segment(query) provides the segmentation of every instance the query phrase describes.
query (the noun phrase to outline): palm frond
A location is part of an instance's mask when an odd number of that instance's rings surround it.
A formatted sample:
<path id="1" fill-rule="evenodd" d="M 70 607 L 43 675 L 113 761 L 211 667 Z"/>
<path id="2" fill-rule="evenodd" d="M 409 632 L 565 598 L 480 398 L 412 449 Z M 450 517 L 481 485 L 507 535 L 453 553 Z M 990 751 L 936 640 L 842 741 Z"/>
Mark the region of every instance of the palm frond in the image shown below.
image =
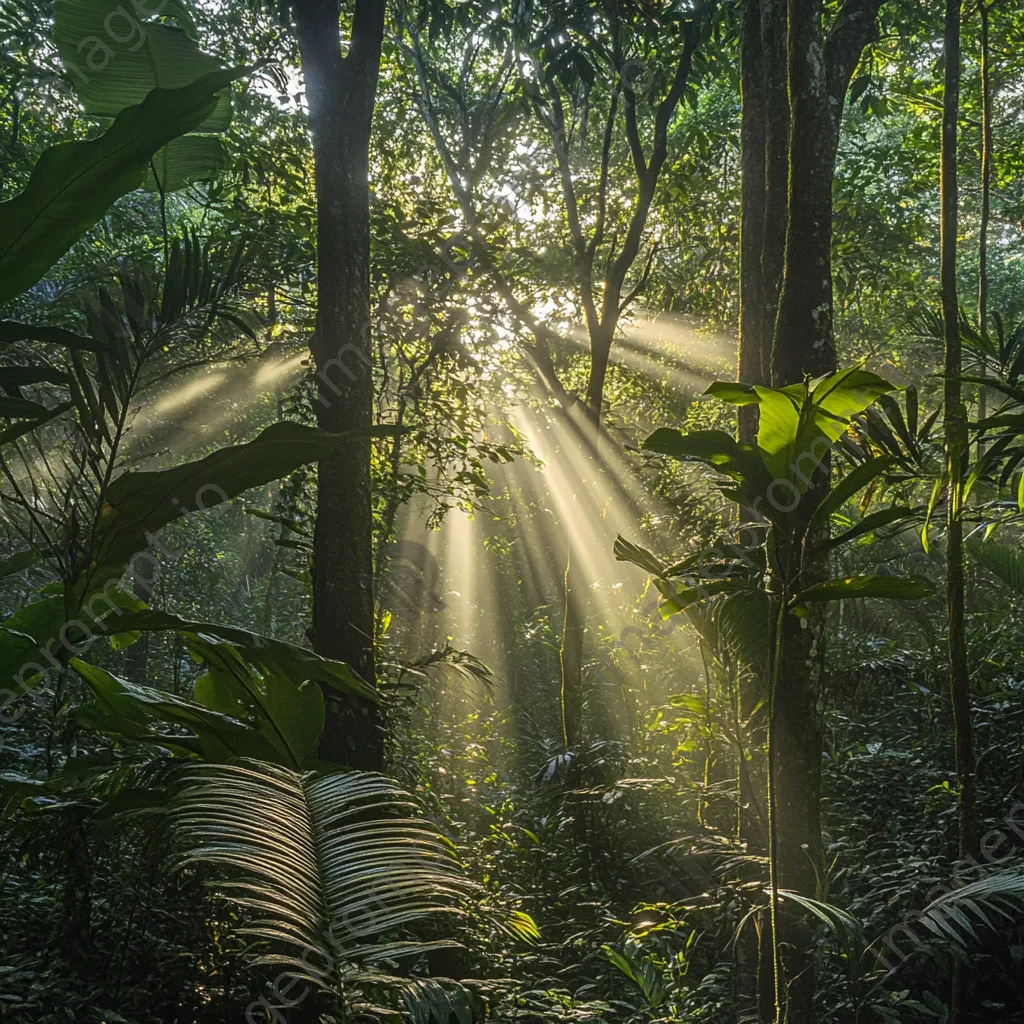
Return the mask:
<path id="1" fill-rule="evenodd" d="M 261 762 L 248 761 L 235 765 L 206 765 L 188 770 L 171 806 L 171 824 L 182 845 L 181 864 L 201 862 L 231 869 L 232 880 L 219 884 L 228 899 L 255 913 L 244 932 L 268 944 L 258 962 L 281 965 L 327 990 L 339 991 L 343 963 L 389 962 L 452 943 L 451 939 L 420 940 L 415 933 L 416 925 L 465 917 L 470 900 L 479 901 L 484 891 L 464 874 L 451 843 L 426 820 L 415 815 L 415 801 L 391 780 L 373 773 L 347 772 L 316 776 Z"/>
<path id="2" fill-rule="evenodd" d="M 925 907 L 921 916 L 921 924 L 935 935 L 946 935 L 959 945 L 966 945 L 967 940 L 977 940 L 976 924 L 992 930 L 1000 919 L 1011 922 L 1024 911 L 1024 874 L 1017 870 L 999 871 L 938 897 Z"/>

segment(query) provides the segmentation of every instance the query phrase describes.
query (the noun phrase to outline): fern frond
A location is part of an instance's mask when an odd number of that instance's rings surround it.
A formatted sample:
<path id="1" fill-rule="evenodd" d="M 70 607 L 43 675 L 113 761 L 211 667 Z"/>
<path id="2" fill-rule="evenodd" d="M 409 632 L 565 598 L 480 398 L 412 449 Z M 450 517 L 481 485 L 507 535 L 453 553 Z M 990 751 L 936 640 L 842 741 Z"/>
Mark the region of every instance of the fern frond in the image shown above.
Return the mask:
<path id="1" fill-rule="evenodd" d="M 254 913 L 244 932 L 267 943 L 270 948 L 257 962 L 278 964 L 328 990 L 339 992 L 342 963 L 389 961 L 452 943 L 449 938 L 426 943 L 407 937 L 411 928 L 440 919 L 465 917 L 470 900 L 479 901 L 484 891 L 464 874 L 451 843 L 426 820 L 416 816 L 414 800 L 390 779 L 372 773 L 346 772 L 318 776 L 250 760 L 236 765 L 205 765 L 189 770 L 171 805 L 171 824 L 182 845 L 181 864 L 200 862 L 229 868 L 234 878 L 219 885 L 227 898 Z"/>
<path id="2" fill-rule="evenodd" d="M 988 928 L 995 928 L 997 922 L 993 918 L 1012 921 L 1024 911 L 1024 874 L 1017 870 L 998 871 L 935 899 L 922 910 L 921 923 L 935 934 L 944 934 L 960 945 L 965 945 L 968 939 L 977 940 L 976 923 Z"/>

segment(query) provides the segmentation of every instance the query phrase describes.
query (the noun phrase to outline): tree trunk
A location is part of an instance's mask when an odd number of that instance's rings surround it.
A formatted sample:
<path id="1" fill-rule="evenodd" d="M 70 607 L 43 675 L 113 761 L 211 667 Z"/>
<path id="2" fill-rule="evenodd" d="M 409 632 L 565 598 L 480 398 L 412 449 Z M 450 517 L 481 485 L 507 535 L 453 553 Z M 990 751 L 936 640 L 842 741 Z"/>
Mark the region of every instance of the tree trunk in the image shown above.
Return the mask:
<path id="1" fill-rule="evenodd" d="M 767 55 L 784 47 L 785 11 L 780 22 L 777 17 L 780 4 L 771 0 L 745 0 L 741 28 L 741 119 L 740 142 L 741 187 L 738 380 L 746 384 L 767 385 L 772 337 L 776 313 L 778 282 L 782 266 L 785 225 L 786 153 L 788 129 L 788 103 L 785 96 L 784 65 L 772 67 L 774 93 L 769 93 Z M 765 822 L 761 813 L 765 781 L 763 754 L 765 740 L 763 702 L 766 681 L 755 674 L 737 673 L 737 736 L 742 736 L 742 723 L 749 722 L 750 750 L 738 749 L 738 835 L 751 855 L 766 854 Z M 759 932 L 747 928 L 737 950 L 737 994 L 753 990 L 763 1020 L 775 1015 L 770 928 L 761 928 Z M 758 425 L 758 406 L 752 404 L 738 409 L 738 439 L 744 443 L 755 443 Z M 745 1019 L 750 1008 L 737 998 L 736 1019 Z M 775 173 L 769 207 L 769 165 Z M 769 154 L 769 138 L 775 149 Z"/>
<path id="2" fill-rule="evenodd" d="M 760 20 L 765 102 L 764 223 L 761 236 L 762 311 L 761 332 L 758 340 L 761 353 L 761 380 L 768 385 L 772 382 L 772 351 L 785 259 L 785 248 L 788 211 L 790 112 L 786 74 L 787 60 L 787 15 L 786 0 L 761 0 Z"/>
<path id="3" fill-rule="evenodd" d="M 975 812 L 976 784 L 965 629 L 965 584 L 963 534 L 961 511 L 964 465 L 967 449 L 966 412 L 961 397 L 962 350 L 960 333 L 956 268 L 958 217 L 957 151 L 960 78 L 960 0 L 945 0 L 944 75 L 940 193 L 940 274 L 945 357 L 944 412 L 947 480 L 947 568 L 946 595 L 950 689 L 955 735 L 955 758 L 959 802 L 958 833 L 960 858 L 974 858 L 977 853 Z M 954 964 L 951 989 L 950 1022 L 956 1024 L 967 1020 L 968 978 L 960 964 Z"/>
<path id="4" fill-rule="evenodd" d="M 766 383 L 763 371 L 764 353 L 769 350 L 774 316 L 767 316 L 761 260 L 764 247 L 766 188 L 766 133 L 767 107 L 765 89 L 765 73 L 761 35 L 761 0 L 745 0 L 741 30 L 741 121 L 740 144 L 741 184 L 738 381 L 759 385 Z M 756 436 L 757 405 L 748 405 L 739 408 L 739 440 L 751 444 Z"/>
<path id="5" fill-rule="evenodd" d="M 835 371 L 836 361 L 832 322 L 831 244 L 832 222 L 831 195 L 835 153 L 824 64 L 821 26 L 822 0 L 789 0 L 788 81 L 790 102 L 789 193 L 794 199 L 788 208 L 784 274 L 772 350 L 772 386 L 785 386 L 801 381 L 806 373 L 814 376 Z"/>
<path id="6" fill-rule="evenodd" d="M 384 23 L 384 0 L 356 0 L 348 53 L 342 57 L 336 0 L 294 0 L 293 8 L 302 60 L 313 144 L 317 202 L 318 307 L 316 332 L 310 347 L 319 378 L 318 423 L 324 429 L 336 432 L 369 428 L 372 422 L 373 366 L 370 332 L 369 260 L 369 140 Z M 369 436 L 343 442 L 319 467 L 318 501 L 313 548 L 313 645 L 320 654 L 346 662 L 369 683 L 374 684 L 372 525 Z M 379 709 L 366 702 L 328 697 L 329 711 L 320 751 L 322 758 L 358 768 L 380 770 L 383 766 L 383 739 Z"/>
<path id="7" fill-rule="evenodd" d="M 786 11 L 786 83 L 789 97 L 787 218 L 784 266 L 771 351 L 771 383 L 778 388 L 836 371 L 831 263 L 833 173 L 845 95 L 863 49 L 876 35 L 879 0 L 846 0 L 826 40 L 822 28 L 822 0 L 788 0 Z M 769 839 L 773 886 L 820 897 L 824 876 L 820 805 L 825 619 L 823 605 L 803 620 L 784 613 L 778 634 L 778 670 L 769 695 Z M 773 990 L 775 1021 L 812 1022 L 816 975 L 812 921 L 784 904 L 776 915 L 772 962 L 778 976 Z M 804 589 L 827 577 L 827 559 L 805 555 L 809 511 L 829 488 L 830 466 L 826 459 L 818 470 L 798 511 L 793 535 L 776 537 L 775 558 L 785 580 Z M 765 259 L 771 259 L 769 229 L 772 218 L 772 113 L 769 109 Z M 772 8 L 777 0 L 766 0 L 770 9 L 761 16 L 766 56 L 778 31 L 780 13 Z M 761 1018 L 770 1020 L 766 999 L 761 997 Z M 765 284 L 769 297 L 771 284 L 766 269 Z"/>
<path id="8" fill-rule="evenodd" d="M 582 660 L 583 634 L 585 628 L 583 601 L 586 585 L 573 558 L 573 541 L 570 535 L 568 539 L 564 579 L 562 639 L 559 652 L 561 683 L 560 697 L 564 750 L 578 753 L 583 713 Z"/>
<path id="9" fill-rule="evenodd" d="M 989 6 L 986 0 L 979 0 L 980 30 L 980 68 L 982 99 L 981 209 L 980 214 L 979 237 L 978 321 L 980 334 L 984 337 L 987 331 L 988 305 L 988 234 L 991 212 L 991 181 L 994 150 L 991 116 L 990 48 L 989 41 Z M 987 411 L 986 389 L 979 386 L 977 416 L 979 421 L 985 418 Z M 977 453 L 979 458 L 984 454 L 984 442 L 979 435 Z"/>

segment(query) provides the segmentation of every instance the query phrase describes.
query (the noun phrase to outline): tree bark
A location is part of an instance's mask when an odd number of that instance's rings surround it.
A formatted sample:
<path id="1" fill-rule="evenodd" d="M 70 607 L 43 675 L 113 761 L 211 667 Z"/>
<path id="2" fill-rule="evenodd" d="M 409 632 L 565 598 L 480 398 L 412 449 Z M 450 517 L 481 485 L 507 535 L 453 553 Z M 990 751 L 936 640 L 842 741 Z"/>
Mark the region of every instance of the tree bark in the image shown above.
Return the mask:
<path id="1" fill-rule="evenodd" d="M 317 418 L 321 428 L 335 432 L 370 428 L 372 420 L 373 364 L 370 331 L 369 257 L 369 142 L 384 23 L 384 0 L 356 0 L 347 55 L 342 56 L 337 0 L 294 0 L 293 9 L 302 60 L 313 145 L 317 203 L 318 304 L 316 332 L 310 347 L 318 376 Z M 313 617 L 311 635 L 314 647 L 322 655 L 344 661 L 369 683 L 374 684 L 372 525 L 369 436 L 343 442 L 319 467 L 318 502 L 313 545 Z M 320 750 L 322 758 L 358 768 L 380 770 L 383 766 L 383 738 L 378 707 L 352 699 L 342 702 L 327 693 L 329 710 Z"/>
<path id="2" fill-rule="evenodd" d="M 768 385 L 772 380 L 772 349 L 785 260 L 785 244 L 788 213 L 790 112 L 787 77 L 787 0 L 760 0 L 760 26 L 764 73 L 765 121 L 765 148 L 764 223 L 761 235 L 762 314 L 760 319 L 761 331 L 758 341 L 761 355 L 761 380 Z"/>
<path id="3" fill-rule="evenodd" d="M 980 69 L 982 100 L 981 208 L 980 214 L 979 237 L 978 321 L 980 334 L 984 337 L 987 331 L 988 311 L 988 233 L 991 214 L 991 184 L 994 149 L 991 113 L 991 83 L 989 29 L 990 6 L 985 0 L 979 0 L 980 32 Z M 987 398 L 985 386 L 980 386 L 978 393 L 978 405 L 977 414 L 979 421 L 985 418 L 987 411 Z M 977 444 L 977 453 L 979 458 L 984 454 L 984 441 L 979 437 Z"/>
<path id="4" fill-rule="evenodd" d="M 559 651 L 560 673 L 560 699 L 564 750 L 578 752 L 583 716 L 582 653 L 585 620 L 583 602 L 586 584 L 573 559 L 573 541 L 571 535 L 568 539 L 564 580 L 562 637 Z"/>
<path id="5" fill-rule="evenodd" d="M 825 38 L 822 0 L 788 0 L 785 11 L 786 83 L 789 101 L 785 256 L 771 350 L 771 385 L 779 388 L 836 371 L 831 262 L 832 218 L 832 183 L 845 96 L 864 47 L 877 37 L 877 13 L 882 0 L 847 0 Z M 770 856 L 773 866 L 772 886 L 820 897 L 824 876 L 820 806 L 825 619 L 823 605 L 803 620 L 783 614 L 778 639 L 778 680 L 769 696 Z M 772 967 L 778 967 L 772 1009 L 762 986 L 761 1020 L 812 1022 L 816 974 L 812 924 L 807 916 L 784 904 L 777 915 Z M 793 535 L 778 537 L 774 556 L 784 579 L 805 588 L 827 576 L 827 559 L 807 554 L 808 515 L 829 487 L 830 466 L 825 459 L 797 510 Z M 781 121 L 769 110 L 766 149 L 767 191 L 763 265 L 766 295 L 771 300 L 772 231 L 778 229 L 773 193 L 773 146 L 777 144 Z M 767 59 L 781 29 L 778 0 L 762 0 L 762 35 Z M 769 82 L 765 94 L 772 96 L 779 86 Z"/>
<path id="6" fill-rule="evenodd" d="M 771 0 L 744 0 L 740 39 L 741 86 L 740 166 L 741 170 L 738 381 L 761 386 L 769 383 L 770 356 L 777 301 L 778 279 L 782 270 L 787 169 L 788 103 L 785 94 L 784 64 L 771 65 L 770 54 L 784 49 L 785 15 L 778 19 L 779 4 Z M 750 750 L 738 750 L 737 790 L 738 794 L 737 834 L 749 854 L 766 854 L 765 822 L 761 813 L 765 786 L 764 758 L 765 735 L 763 701 L 766 681 L 757 674 L 737 674 L 737 736 L 742 736 L 742 723 L 749 722 Z M 737 994 L 753 991 L 762 1020 L 774 1015 L 774 985 L 770 927 L 756 932 L 749 928 L 737 948 Z M 752 445 L 756 440 L 759 416 L 756 404 L 738 409 L 738 440 Z M 745 1019 L 749 1007 L 737 998 L 736 1019 Z M 769 184 L 769 166 L 775 171 L 775 179 Z M 775 148 L 769 153 L 769 139 Z"/>
<path id="7" fill-rule="evenodd" d="M 767 316 L 761 260 L 764 247 L 766 194 L 766 132 L 767 111 L 764 58 L 761 37 L 761 0 L 745 0 L 741 30 L 741 120 L 740 143 L 741 185 L 738 379 L 743 383 L 758 384 L 767 383 L 763 372 L 764 353 L 769 350 L 774 317 Z M 751 444 L 756 436 L 757 405 L 748 405 L 739 408 L 739 440 Z"/>
<path id="8" fill-rule="evenodd" d="M 806 373 L 815 376 L 835 370 L 836 360 L 832 322 L 831 239 L 831 194 L 835 155 L 831 114 L 828 104 L 821 23 L 822 7 L 820 0 L 789 0 L 788 77 L 790 104 L 789 196 L 784 273 L 772 349 L 772 385 L 785 386 L 802 380 Z"/>
<path id="9" fill-rule="evenodd" d="M 962 509 L 963 476 L 967 450 L 966 412 L 961 393 L 962 354 L 956 272 L 958 208 L 957 146 L 961 65 L 960 44 L 961 0 L 946 0 L 945 9 L 942 145 L 940 168 L 940 281 L 945 355 L 943 404 L 947 483 L 947 560 L 946 601 L 950 690 L 955 736 L 955 763 L 958 785 L 958 842 L 960 858 L 972 858 L 977 856 L 976 804 L 976 783 L 965 628 L 965 580 Z M 954 964 L 951 989 L 950 1022 L 959 1024 L 967 1019 L 968 977 L 960 964 Z"/>

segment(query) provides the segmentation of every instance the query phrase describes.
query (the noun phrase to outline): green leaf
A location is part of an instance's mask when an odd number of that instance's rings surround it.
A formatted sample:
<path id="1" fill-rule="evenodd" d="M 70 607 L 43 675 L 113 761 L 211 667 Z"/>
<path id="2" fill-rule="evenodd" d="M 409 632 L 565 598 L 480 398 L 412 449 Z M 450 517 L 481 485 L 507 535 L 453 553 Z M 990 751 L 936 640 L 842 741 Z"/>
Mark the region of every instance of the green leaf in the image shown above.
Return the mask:
<path id="1" fill-rule="evenodd" d="M 42 648 L 50 641 L 54 641 L 49 648 L 53 653 L 59 640 L 59 632 L 66 620 L 63 594 L 57 594 L 30 602 L 6 618 L 0 628 L 0 664 L 8 667 L 8 678 L 13 672 L 16 683 L 23 684 L 34 674 L 30 669 L 50 672 L 51 664 L 42 652 Z M 71 644 L 78 646 L 83 637 L 79 629 L 66 631 Z"/>
<path id="2" fill-rule="evenodd" d="M 815 510 L 809 525 L 809 530 L 813 531 L 827 523 L 832 515 L 856 494 L 875 478 L 890 469 L 896 461 L 890 456 L 879 456 L 860 464 L 831 489 Z"/>
<path id="3" fill-rule="evenodd" d="M 35 550 L 25 550 L 16 553 L 0 564 L 0 579 L 22 574 L 27 569 L 37 564 L 40 560 L 40 556 Z"/>
<path id="4" fill-rule="evenodd" d="M 153 158 L 149 174 L 145 177 L 143 188 L 148 191 L 170 193 L 181 189 L 192 183 L 211 180 L 227 164 L 227 152 L 221 140 L 214 136 L 188 135 L 176 139 L 164 146 Z"/>
<path id="5" fill-rule="evenodd" d="M 922 583 L 912 580 L 880 575 L 871 574 L 852 577 L 832 579 L 816 585 L 795 595 L 791 600 L 791 606 L 798 606 L 808 602 L 871 597 L 907 600 L 924 598 L 932 596 L 932 591 Z"/>
<path id="6" fill-rule="evenodd" d="M 665 565 L 650 552 L 628 541 L 619 534 L 615 540 L 613 550 L 616 560 L 630 562 L 634 564 L 655 576 L 662 576 L 665 571 Z"/>
<path id="7" fill-rule="evenodd" d="M 760 403 L 758 446 L 765 452 L 764 461 L 773 478 L 795 480 L 803 490 L 833 444 L 846 430 L 852 417 L 867 408 L 881 395 L 894 389 L 893 385 L 871 372 L 855 367 L 811 382 L 780 389 L 755 387 Z M 806 459 L 811 459 L 811 467 L 808 473 Z"/>
<path id="8" fill-rule="evenodd" d="M 848 530 L 829 540 L 825 548 L 830 549 L 851 541 L 883 527 L 902 522 L 908 525 L 917 515 L 916 511 L 906 506 L 895 506 L 880 510 L 863 518 Z"/>
<path id="9" fill-rule="evenodd" d="M 858 949 L 863 931 L 861 923 L 847 911 L 839 907 L 801 894 L 792 890 L 776 890 L 780 899 L 791 901 L 812 914 L 827 927 L 835 933 L 843 948 L 853 953 Z"/>
<path id="10" fill-rule="evenodd" d="M 486 892 L 467 876 L 455 857 L 452 845 L 422 816 L 412 798 L 388 778 L 367 773 L 302 774 L 267 764 L 250 763 L 186 768 L 171 805 L 170 818 L 182 864 L 203 863 L 221 870 L 231 879 L 223 888 L 225 897 L 246 910 L 246 931 L 273 944 L 258 960 L 335 991 L 340 984 L 337 964 L 372 964 L 400 956 L 420 957 L 438 941 L 423 943 L 409 937 L 424 923 L 434 936 L 445 924 L 486 908 Z M 328 964 L 328 975 L 312 973 Z M 442 946 L 451 946 L 440 930 Z"/>
<path id="11" fill-rule="evenodd" d="M 1024 593 L 1024 552 L 1016 548 L 990 540 L 983 541 L 973 537 L 967 544 L 968 551 L 990 572 L 1018 593 Z"/>
<path id="12" fill-rule="evenodd" d="M 215 93 L 243 74 L 244 70 L 218 71 L 180 89 L 154 89 L 136 105 L 120 111 L 110 128 L 98 139 L 60 143 L 43 152 L 24 191 L 0 205 L 0 305 L 8 301 L 36 283 L 56 261 L 98 221 L 116 199 L 141 186 L 151 158 L 165 144 L 200 124 L 213 109 Z"/>
<path id="13" fill-rule="evenodd" d="M 79 335 L 60 327 L 30 324 L 14 321 L 0 321 L 0 347 L 24 340 L 29 340 L 58 345 L 74 350 L 102 351 L 103 347 L 102 343 L 93 338 Z"/>
<path id="14" fill-rule="evenodd" d="M 68 382 L 68 375 L 52 366 L 5 366 L 0 368 L 0 387 L 8 389 L 34 385 L 43 383 L 64 384 Z"/>
<path id="15" fill-rule="evenodd" d="M 659 612 L 662 618 L 666 619 L 699 603 L 722 594 L 741 593 L 749 593 L 752 589 L 750 584 L 745 581 L 725 579 L 700 582 L 693 586 L 656 578 L 654 583 L 664 599 L 659 606 Z"/>
<path id="16" fill-rule="evenodd" d="M 308 649 L 233 626 L 184 620 L 163 611 L 147 609 L 106 620 L 106 632 L 111 635 L 127 632 L 175 631 L 193 635 L 208 642 L 221 641 L 235 645 L 249 664 L 267 671 L 278 670 L 298 683 L 308 680 L 314 680 L 374 701 L 378 699 L 376 691 L 344 663 L 327 659 Z"/>
<path id="17" fill-rule="evenodd" d="M 642 441 L 642 449 L 668 455 L 679 460 L 702 462 L 741 485 L 735 493 L 739 501 L 754 506 L 758 498 L 764 496 L 772 481 L 758 448 L 737 442 L 730 434 L 716 430 L 685 433 L 673 428 L 659 428 Z M 775 511 L 771 507 L 760 510 L 768 519 Z"/>
<path id="18" fill-rule="evenodd" d="M 924 521 L 921 531 L 921 539 L 923 551 L 927 554 L 930 550 L 929 539 L 929 529 L 938 501 L 943 489 L 944 480 L 940 477 L 935 480 L 926 509 Z"/>
<path id="19" fill-rule="evenodd" d="M 24 418 L 29 417 L 37 419 L 46 417 L 50 411 L 46 406 L 34 401 L 22 398 L 0 396 L 0 417 L 13 418 Z"/>
<path id="20" fill-rule="evenodd" d="M 154 21 L 142 22 L 137 16 L 140 7 L 132 4 L 133 13 L 126 16 L 119 14 L 127 9 L 112 7 L 108 0 L 56 0 L 53 15 L 53 40 L 62 63 L 69 71 L 69 77 L 87 113 L 100 117 L 115 117 L 125 108 L 142 102 L 154 88 L 173 89 L 191 85 L 206 75 L 224 70 L 218 58 L 200 50 L 187 30 Z M 204 131 L 221 132 L 229 127 L 231 112 L 229 97 L 225 92 L 195 126 Z M 180 3 L 174 8 L 179 18 L 186 11 Z M 156 7 L 156 14 L 162 14 L 163 7 Z"/>
<path id="21" fill-rule="evenodd" d="M 0 430 L 0 445 L 5 444 L 26 434 L 63 414 L 73 408 L 74 402 L 65 402 L 57 405 L 45 411 L 45 413 L 32 420 L 25 420 Z"/>
<path id="22" fill-rule="evenodd" d="M 211 761 L 226 761 L 236 757 L 257 757 L 277 761 L 277 752 L 262 733 L 227 715 L 221 714 L 181 697 L 121 679 L 102 669 L 75 658 L 70 663 L 90 688 L 96 698 L 102 716 L 93 719 L 97 727 L 119 732 L 128 737 L 161 742 L 166 739 L 171 746 L 179 745 L 181 737 L 161 734 L 152 729 L 153 721 L 189 729 L 194 733 L 204 756 Z"/>
<path id="23" fill-rule="evenodd" d="M 753 385 L 744 384 L 736 382 L 722 381 L 714 381 L 706 390 L 704 394 L 734 405 L 741 406 L 760 403 L 760 398 Z"/>
<path id="24" fill-rule="evenodd" d="M 697 627 L 703 630 L 714 629 L 717 640 L 743 664 L 756 671 L 762 671 L 767 662 L 771 639 L 771 618 L 769 596 L 764 590 L 748 588 L 744 590 L 715 597 L 710 603 Z"/>
<path id="25" fill-rule="evenodd" d="M 256 729 L 278 751 L 280 763 L 295 769 L 301 768 L 315 753 L 325 722 L 325 705 L 321 690 L 315 682 L 299 682 L 272 668 L 255 672 L 239 648 L 227 643 L 212 643 L 199 637 L 188 637 L 189 652 L 204 662 L 209 670 L 203 687 L 196 691 L 196 700 L 213 710 L 251 721 Z M 236 712 L 240 705 L 244 714 Z"/>
<path id="26" fill-rule="evenodd" d="M 96 561 L 107 573 L 120 575 L 131 556 L 146 548 L 150 534 L 187 513 L 199 510 L 205 511 L 248 490 L 284 476 L 300 466 L 326 457 L 344 436 L 283 420 L 265 429 L 252 442 L 223 448 L 202 459 L 163 471 L 126 472 L 111 483 L 102 514 L 105 527 L 100 538 Z"/>

